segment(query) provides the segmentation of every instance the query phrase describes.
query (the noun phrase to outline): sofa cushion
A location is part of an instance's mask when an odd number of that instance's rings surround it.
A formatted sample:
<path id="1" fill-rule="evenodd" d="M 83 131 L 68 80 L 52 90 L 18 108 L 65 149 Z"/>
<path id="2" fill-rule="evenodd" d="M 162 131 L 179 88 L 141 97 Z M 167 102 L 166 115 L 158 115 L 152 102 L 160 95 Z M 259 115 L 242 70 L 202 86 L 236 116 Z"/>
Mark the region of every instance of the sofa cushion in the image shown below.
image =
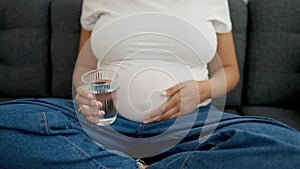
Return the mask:
<path id="1" fill-rule="evenodd" d="M 50 86 L 48 78 L 49 74 L 48 70 L 49 66 L 48 53 L 48 37 L 49 29 L 48 18 L 49 0 L 1 0 L 0 3 L 0 68 L 0 82 L 1 80 L 0 89 L 0 93 L 1 97 L 33 97 L 37 96 L 42 97 L 48 95 Z"/>
<path id="2" fill-rule="evenodd" d="M 224 112 L 232 114 L 239 115 L 240 114 L 238 110 L 233 108 L 228 108 L 224 109 Z"/>
<path id="3" fill-rule="evenodd" d="M 298 100 L 300 97 L 300 42 L 300 1 L 290 0 L 285 0 L 284 2 L 281 0 L 251 0 L 249 3 L 249 51 L 247 61 L 247 78 L 246 82 L 245 99 L 247 105 L 264 105 L 280 107 L 288 107 L 292 109 L 299 110 Z"/>
<path id="4" fill-rule="evenodd" d="M 81 8 L 82 0 L 53 0 L 51 7 L 51 48 L 52 70 L 52 87 L 51 89 L 53 97 L 71 98 L 72 94 L 72 79 L 73 71 L 77 56 L 78 52 L 79 41 L 80 33 L 80 22 Z"/>
<path id="5" fill-rule="evenodd" d="M 247 107 L 243 107 L 243 115 L 254 116 L 261 116 L 268 117 L 274 119 L 275 119 L 289 125 L 290 126 L 300 131 L 300 114 L 298 111 L 287 109 L 277 108 L 273 107 L 255 106 L 245 106 Z"/>

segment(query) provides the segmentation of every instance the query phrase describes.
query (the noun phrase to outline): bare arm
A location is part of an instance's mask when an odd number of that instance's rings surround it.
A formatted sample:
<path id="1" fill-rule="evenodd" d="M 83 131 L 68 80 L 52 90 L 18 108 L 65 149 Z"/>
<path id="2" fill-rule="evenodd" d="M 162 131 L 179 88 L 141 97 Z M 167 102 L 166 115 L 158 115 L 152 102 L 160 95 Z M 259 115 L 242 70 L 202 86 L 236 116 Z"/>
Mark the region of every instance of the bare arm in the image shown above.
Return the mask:
<path id="1" fill-rule="evenodd" d="M 207 98 L 212 98 L 219 97 L 225 95 L 236 87 L 240 79 L 239 69 L 238 66 L 232 34 L 232 32 L 224 34 L 217 34 L 218 43 L 217 52 L 216 56 L 213 59 L 209 64 L 209 69 L 211 76 L 209 81 L 199 82 L 202 83 L 207 83 L 208 87 Z M 211 91 L 208 90 L 213 90 Z"/>
<path id="2" fill-rule="evenodd" d="M 97 65 L 97 60 L 93 54 L 91 48 L 89 39 L 91 35 L 91 32 L 83 29 L 81 29 L 80 41 L 79 48 L 79 53 L 74 71 L 73 77 L 74 87 L 76 89 L 82 85 L 81 80 L 81 76 L 86 72 L 93 69 L 96 69 Z"/>
<path id="3" fill-rule="evenodd" d="M 81 32 L 79 48 L 79 53 L 74 71 L 73 78 L 73 83 L 74 87 L 76 90 L 76 95 L 75 99 L 77 103 L 79 111 L 84 115 L 89 122 L 93 123 L 97 123 L 98 121 L 98 116 L 103 116 L 104 112 L 103 111 L 90 109 L 90 107 L 95 107 L 100 108 L 102 104 L 102 103 L 96 100 L 95 99 L 93 95 L 82 86 L 81 77 L 83 74 L 90 70 L 96 69 L 97 67 L 97 60 L 93 54 L 92 49 L 91 51 L 90 41 L 89 39 L 91 35 L 91 32 L 83 29 L 82 28 Z"/>
<path id="4" fill-rule="evenodd" d="M 218 44 L 217 53 L 213 59 L 209 64 L 210 78 L 209 80 L 201 81 L 187 81 L 175 86 L 170 88 L 164 92 L 164 95 L 170 97 L 166 103 L 156 110 L 147 115 L 147 117 L 144 121 L 144 123 L 148 123 L 153 122 L 174 118 L 180 115 L 186 114 L 192 112 L 196 108 L 198 104 L 209 98 L 219 97 L 225 95 L 230 91 L 235 88 L 239 81 L 239 72 L 238 67 L 232 34 L 232 32 L 224 34 L 217 34 Z"/>

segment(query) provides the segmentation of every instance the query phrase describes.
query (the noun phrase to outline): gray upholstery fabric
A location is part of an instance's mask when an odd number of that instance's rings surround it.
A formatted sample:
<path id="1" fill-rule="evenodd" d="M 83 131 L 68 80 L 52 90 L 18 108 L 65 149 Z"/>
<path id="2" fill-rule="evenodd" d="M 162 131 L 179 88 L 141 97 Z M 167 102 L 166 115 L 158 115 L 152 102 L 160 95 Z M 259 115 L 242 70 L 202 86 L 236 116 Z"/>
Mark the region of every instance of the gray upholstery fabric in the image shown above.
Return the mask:
<path id="1" fill-rule="evenodd" d="M 51 48 L 52 70 L 52 96 L 57 97 L 71 98 L 72 94 L 72 75 L 78 52 L 79 41 L 80 33 L 80 22 L 81 8 L 82 0 L 54 0 L 51 5 L 51 24 L 52 28 L 51 39 Z"/>
<path id="2" fill-rule="evenodd" d="M 300 111 L 296 101 L 300 96 L 300 1 L 292 0 L 250 0 L 248 10 L 241 0 L 229 0 L 235 45 L 241 74 L 241 80 L 239 86 L 232 92 L 228 94 L 225 111 L 236 114 L 267 116 L 286 123 L 300 131 Z M 0 0 L 0 97 L 0 101 L 17 98 L 30 97 L 56 97 L 71 98 L 73 68 L 77 58 L 80 32 L 80 15 L 82 0 Z"/>
<path id="3" fill-rule="evenodd" d="M 240 114 L 237 109 L 226 108 L 225 110 L 224 108 L 224 112 L 228 113 L 233 114 L 239 115 Z"/>
<path id="4" fill-rule="evenodd" d="M 300 131 L 300 114 L 298 111 L 287 109 L 278 108 L 272 107 L 254 106 L 246 106 L 248 107 L 244 107 L 243 110 L 244 115 L 253 116 L 262 116 L 272 118 L 280 121 Z"/>
<path id="5" fill-rule="evenodd" d="M 229 4 L 230 8 L 231 18 L 233 29 L 233 36 L 235 44 L 236 53 L 238 61 L 240 73 L 241 77 L 240 76 L 240 81 L 237 87 L 231 92 L 227 95 L 226 101 L 226 105 L 229 106 L 241 106 L 242 91 L 243 81 L 244 68 L 246 51 L 247 39 L 247 22 L 248 16 L 247 7 L 243 1 L 239 0 L 229 0 Z"/>
<path id="6" fill-rule="evenodd" d="M 1 0 L 0 5 L 0 71 L 0 79 L 1 83 L 0 88 L 0 95 L 2 98 L 7 97 L 30 97 L 37 96 L 41 97 L 49 95 L 49 83 L 48 78 L 49 74 L 48 70 L 49 66 L 48 53 L 48 37 L 49 29 L 48 18 L 49 0 Z"/>
<path id="7" fill-rule="evenodd" d="M 249 52 L 247 60 L 246 75 L 247 77 L 245 91 L 246 105 L 264 105 L 280 107 L 288 107 L 294 109 L 299 109 L 298 99 L 300 98 L 300 26 L 300 1 L 294 0 L 251 0 L 249 3 L 249 43 L 248 47 Z"/>

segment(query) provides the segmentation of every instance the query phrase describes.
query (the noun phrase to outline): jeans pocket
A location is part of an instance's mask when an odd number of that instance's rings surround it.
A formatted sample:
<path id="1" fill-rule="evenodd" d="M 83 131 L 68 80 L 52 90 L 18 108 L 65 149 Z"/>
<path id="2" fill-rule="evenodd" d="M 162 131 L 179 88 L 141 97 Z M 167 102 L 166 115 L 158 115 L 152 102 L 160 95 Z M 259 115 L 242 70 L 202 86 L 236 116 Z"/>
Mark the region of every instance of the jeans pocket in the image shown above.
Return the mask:
<path id="1" fill-rule="evenodd" d="M 44 129 L 40 131 L 43 134 L 53 135 L 58 134 L 64 134 L 71 133 L 72 128 L 71 127 L 71 122 L 68 118 L 68 117 L 63 114 L 62 112 L 58 111 L 52 111 L 48 112 L 42 112 L 41 114 L 43 123 L 41 127 Z"/>
<path id="2" fill-rule="evenodd" d="M 0 129 L 17 130 L 23 132 L 30 133 L 35 134 L 33 133 L 40 134 L 48 135 L 55 134 L 59 134 L 70 133 L 71 126 L 70 128 L 71 121 L 62 112 L 58 111 L 52 111 L 40 112 L 38 111 L 25 113 L 22 111 L 12 111 L 10 112 L 1 112 L 0 115 Z"/>

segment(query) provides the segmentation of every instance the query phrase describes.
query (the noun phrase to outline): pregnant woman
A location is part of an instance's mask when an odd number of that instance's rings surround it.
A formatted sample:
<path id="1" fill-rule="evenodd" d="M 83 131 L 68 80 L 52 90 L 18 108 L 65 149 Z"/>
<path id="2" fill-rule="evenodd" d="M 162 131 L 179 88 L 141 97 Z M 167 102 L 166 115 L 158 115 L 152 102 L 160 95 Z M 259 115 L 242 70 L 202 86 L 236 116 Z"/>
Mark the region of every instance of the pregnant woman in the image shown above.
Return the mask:
<path id="1" fill-rule="evenodd" d="M 300 133 L 275 120 L 259 117 L 243 117 L 226 113 L 214 108 L 212 98 L 224 96 L 236 86 L 239 80 L 239 73 L 234 46 L 230 16 L 227 0 L 153 0 L 149 1 L 135 0 L 84 0 L 82 9 L 80 51 L 73 77 L 75 107 L 72 100 L 57 99 L 19 100 L 2 103 L 0 108 L 1 120 L 1 149 L 0 166 L 7 168 L 122 168 L 227 168 L 297 168 L 300 164 Z M 82 86 L 81 78 L 84 73 L 95 69 L 114 70 L 119 76 L 119 86 L 116 104 L 118 116 L 114 123 L 108 126 L 97 126 L 99 116 L 104 116 L 105 112 L 96 108 L 102 108 L 102 103 L 96 100 L 94 96 Z M 14 149 L 5 147 L 3 142 L 13 145 Z"/>

